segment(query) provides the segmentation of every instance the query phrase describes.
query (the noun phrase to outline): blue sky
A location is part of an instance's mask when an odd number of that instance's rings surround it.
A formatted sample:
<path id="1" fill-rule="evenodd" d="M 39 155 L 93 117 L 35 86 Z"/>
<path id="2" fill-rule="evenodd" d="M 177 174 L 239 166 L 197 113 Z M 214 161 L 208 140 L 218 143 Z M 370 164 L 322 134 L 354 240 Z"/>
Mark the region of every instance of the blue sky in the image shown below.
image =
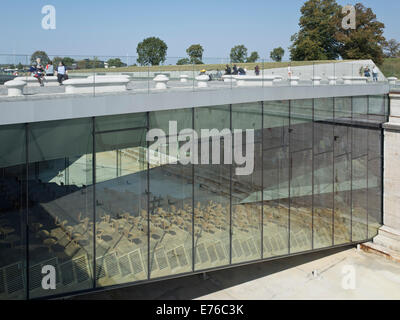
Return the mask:
<path id="1" fill-rule="evenodd" d="M 53 55 L 76 55 L 117 56 L 136 55 L 136 45 L 145 37 L 158 36 L 168 44 L 168 56 L 181 57 L 186 55 L 185 50 L 190 44 L 199 43 L 204 46 L 204 57 L 228 57 L 230 50 L 234 45 L 243 44 L 251 51 L 258 51 L 261 57 L 269 58 L 269 53 L 274 47 L 281 46 L 286 50 L 290 43 L 290 36 L 297 32 L 300 9 L 304 1 L 300 0 L 250 0 L 244 1 L 228 0 L 155 0 L 149 1 L 137 0 L 115 0 L 111 1 L 95 0 L 1 0 L 2 12 L 0 22 L 1 33 L 0 53 L 30 54 L 36 50 L 41 49 Z M 400 0 L 363 0 L 362 4 L 373 9 L 379 20 L 386 24 L 385 35 L 388 39 L 394 38 L 400 41 L 400 20 L 398 16 L 400 9 Z M 49 4 L 54 5 L 57 11 L 57 30 L 42 30 L 41 25 L 42 15 L 41 10 L 43 6 Z M 353 4 L 359 1 L 338 1 L 339 5 Z"/>

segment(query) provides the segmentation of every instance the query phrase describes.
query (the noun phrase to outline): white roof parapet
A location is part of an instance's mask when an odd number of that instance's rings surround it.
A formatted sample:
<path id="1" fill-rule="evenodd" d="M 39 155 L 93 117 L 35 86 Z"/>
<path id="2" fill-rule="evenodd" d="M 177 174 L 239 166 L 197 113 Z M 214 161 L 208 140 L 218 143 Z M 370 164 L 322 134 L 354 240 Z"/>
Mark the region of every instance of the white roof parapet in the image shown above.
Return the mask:
<path id="1" fill-rule="evenodd" d="M 368 79 L 367 77 L 357 76 L 343 76 L 344 84 L 350 85 L 353 84 L 366 84 Z"/>
<path id="2" fill-rule="evenodd" d="M 98 78 L 72 79 L 67 80 L 62 83 L 65 85 L 65 93 L 69 94 L 84 93 L 92 93 L 94 89 L 96 93 L 106 93 L 122 91 L 127 91 L 127 85 L 130 79 L 118 77 L 109 77 L 103 76 Z"/>
<path id="3" fill-rule="evenodd" d="M 22 96 L 23 94 L 23 89 L 26 85 L 26 82 L 18 79 L 13 79 L 15 80 L 8 81 L 4 83 L 8 90 L 8 96 L 13 97 L 18 96 Z"/>
<path id="4" fill-rule="evenodd" d="M 272 86 L 275 80 L 278 79 L 276 76 L 272 75 L 256 76 L 252 76 L 242 75 L 236 77 L 237 85 L 242 87 L 251 86 Z"/>
<path id="5" fill-rule="evenodd" d="M 235 75 L 223 75 L 222 78 L 224 82 L 225 82 L 232 83 L 230 82 L 234 83 L 238 80 L 236 80 L 237 76 Z"/>

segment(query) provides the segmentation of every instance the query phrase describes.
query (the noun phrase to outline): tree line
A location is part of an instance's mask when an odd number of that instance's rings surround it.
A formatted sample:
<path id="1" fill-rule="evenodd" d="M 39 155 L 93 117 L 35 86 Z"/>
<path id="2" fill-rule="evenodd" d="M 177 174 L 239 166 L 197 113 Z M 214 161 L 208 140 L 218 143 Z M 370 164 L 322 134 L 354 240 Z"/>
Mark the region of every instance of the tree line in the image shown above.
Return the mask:
<path id="1" fill-rule="evenodd" d="M 385 26 L 381 21 L 380 23 L 371 8 L 367 8 L 361 3 L 355 4 L 356 18 L 356 28 L 345 30 L 342 26 L 342 21 L 345 16 L 340 5 L 334 0 L 307 0 L 301 8 L 301 15 L 299 23 L 299 31 L 290 38 L 292 43 L 289 48 L 290 60 L 295 61 L 350 59 L 371 59 L 378 65 L 382 64 L 384 58 L 400 57 L 400 43 L 394 39 L 387 41 L 383 35 Z M 137 63 L 142 66 L 151 65 L 159 65 L 166 62 L 168 46 L 163 40 L 157 37 L 149 37 L 140 42 L 137 46 Z M 230 52 L 231 63 L 257 62 L 260 58 L 259 52 L 254 51 L 248 54 L 248 49 L 241 43 L 233 47 Z M 186 51 L 187 57 L 178 60 L 176 65 L 203 64 L 204 49 L 201 44 L 192 44 Z M 77 68 L 82 69 L 104 67 L 105 61 L 85 59 L 77 61 L 68 57 L 55 57 L 52 62 L 57 63 L 61 61 L 68 66 L 75 64 Z M 277 47 L 270 52 L 270 58 L 277 62 L 282 61 L 286 51 L 281 47 Z M 31 56 L 32 63 L 40 56 L 43 64 L 50 60 L 45 52 L 37 51 Z M 114 58 L 107 61 L 109 67 L 122 67 L 127 65 L 118 58 Z"/>

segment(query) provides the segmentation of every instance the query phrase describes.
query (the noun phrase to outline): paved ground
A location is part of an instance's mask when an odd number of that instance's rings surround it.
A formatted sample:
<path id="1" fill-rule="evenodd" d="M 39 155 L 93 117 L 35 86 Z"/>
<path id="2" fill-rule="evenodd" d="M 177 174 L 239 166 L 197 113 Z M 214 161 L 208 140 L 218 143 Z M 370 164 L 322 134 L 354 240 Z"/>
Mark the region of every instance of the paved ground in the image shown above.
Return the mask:
<path id="1" fill-rule="evenodd" d="M 197 275 L 144 285 L 134 286 L 76 297 L 72 299 L 195 299 L 220 299 L 224 300 L 247 299 L 378 299 L 400 299 L 400 264 L 385 259 L 377 255 L 358 251 L 354 248 L 344 248 L 303 255 L 219 271 L 207 273 L 205 280 L 202 275 Z M 317 270 L 317 274 L 313 276 L 313 270 Z M 355 288 L 351 288 L 355 282 Z"/>

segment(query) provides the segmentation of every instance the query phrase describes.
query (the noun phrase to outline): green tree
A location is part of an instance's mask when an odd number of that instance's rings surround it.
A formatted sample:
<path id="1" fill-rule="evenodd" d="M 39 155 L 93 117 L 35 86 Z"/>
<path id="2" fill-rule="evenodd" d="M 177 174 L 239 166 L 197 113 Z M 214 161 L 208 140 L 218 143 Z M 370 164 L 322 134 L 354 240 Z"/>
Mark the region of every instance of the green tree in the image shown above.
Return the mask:
<path id="1" fill-rule="evenodd" d="M 176 64 L 177 65 L 186 65 L 190 64 L 190 60 L 187 58 L 181 58 L 183 59 L 179 59 Z"/>
<path id="2" fill-rule="evenodd" d="M 42 51 L 35 51 L 32 55 L 30 60 L 32 65 L 33 64 L 37 62 L 36 61 L 39 57 L 42 65 L 47 65 L 50 60 L 46 52 Z"/>
<path id="3" fill-rule="evenodd" d="M 57 56 L 53 58 L 53 64 L 56 68 L 59 64 L 59 63 L 63 61 L 63 58 L 58 56 Z"/>
<path id="4" fill-rule="evenodd" d="M 137 47 L 138 58 L 137 61 L 140 65 L 158 65 L 166 61 L 166 55 L 168 47 L 164 41 L 156 37 L 149 37 L 140 42 Z"/>
<path id="5" fill-rule="evenodd" d="M 20 63 L 15 67 L 19 70 L 20 70 L 24 69 L 24 65 L 23 67 L 22 63 Z"/>
<path id="6" fill-rule="evenodd" d="M 291 60 L 299 61 L 308 60 L 329 60 L 338 58 L 339 54 L 339 43 L 335 37 L 336 33 L 341 25 L 340 14 L 341 16 L 341 7 L 337 4 L 335 0 L 307 0 L 301 8 L 301 16 L 299 24 L 300 28 L 299 32 L 295 34 L 291 37 L 292 45 L 290 51 Z"/>
<path id="7" fill-rule="evenodd" d="M 111 58 L 113 59 L 109 59 L 107 62 L 109 66 L 110 67 L 114 67 L 118 68 L 126 66 L 126 64 L 122 62 L 120 58 Z"/>
<path id="8" fill-rule="evenodd" d="M 202 59 L 204 51 L 203 47 L 199 44 L 192 44 L 186 51 L 190 59 L 190 63 L 199 64 L 203 64 Z"/>
<path id="9" fill-rule="evenodd" d="M 371 8 L 367 8 L 360 3 L 355 4 L 356 14 L 356 30 L 351 29 L 347 30 L 340 29 L 337 33 L 336 38 L 340 43 L 339 52 L 343 59 L 371 59 L 378 65 L 382 64 L 384 56 L 383 49 L 386 43 L 386 39 L 383 35 L 385 25 L 377 20 L 375 15 Z"/>
<path id="10" fill-rule="evenodd" d="M 253 51 L 247 59 L 248 64 L 249 63 L 253 63 L 257 61 L 259 59 L 259 55 L 258 52 L 254 51 L 254 53 Z"/>
<path id="11" fill-rule="evenodd" d="M 385 57 L 390 58 L 395 58 L 400 56 L 400 43 L 394 39 L 390 39 L 384 46 Z"/>
<path id="12" fill-rule="evenodd" d="M 66 67 L 67 66 L 72 66 L 75 62 L 76 61 L 72 58 L 68 57 L 64 57 L 62 60 Z"/>
<path id="13" fill-rule="evenodd" d="M 285 53 L 285 50 L 281 47 L 277 47 L 279 48 L 275 48 L 271 51 L 270 56 L 271 59 L 276 62 L 281 62 L 283 57 Z"/>
<path id="14" fill-rule="evenodd" d="M 231 62 L 234 63 L 244 63 L 247 56 L 247 48 L 243 45 L 237 45 L 231 49 L 230 56 Z"/>

